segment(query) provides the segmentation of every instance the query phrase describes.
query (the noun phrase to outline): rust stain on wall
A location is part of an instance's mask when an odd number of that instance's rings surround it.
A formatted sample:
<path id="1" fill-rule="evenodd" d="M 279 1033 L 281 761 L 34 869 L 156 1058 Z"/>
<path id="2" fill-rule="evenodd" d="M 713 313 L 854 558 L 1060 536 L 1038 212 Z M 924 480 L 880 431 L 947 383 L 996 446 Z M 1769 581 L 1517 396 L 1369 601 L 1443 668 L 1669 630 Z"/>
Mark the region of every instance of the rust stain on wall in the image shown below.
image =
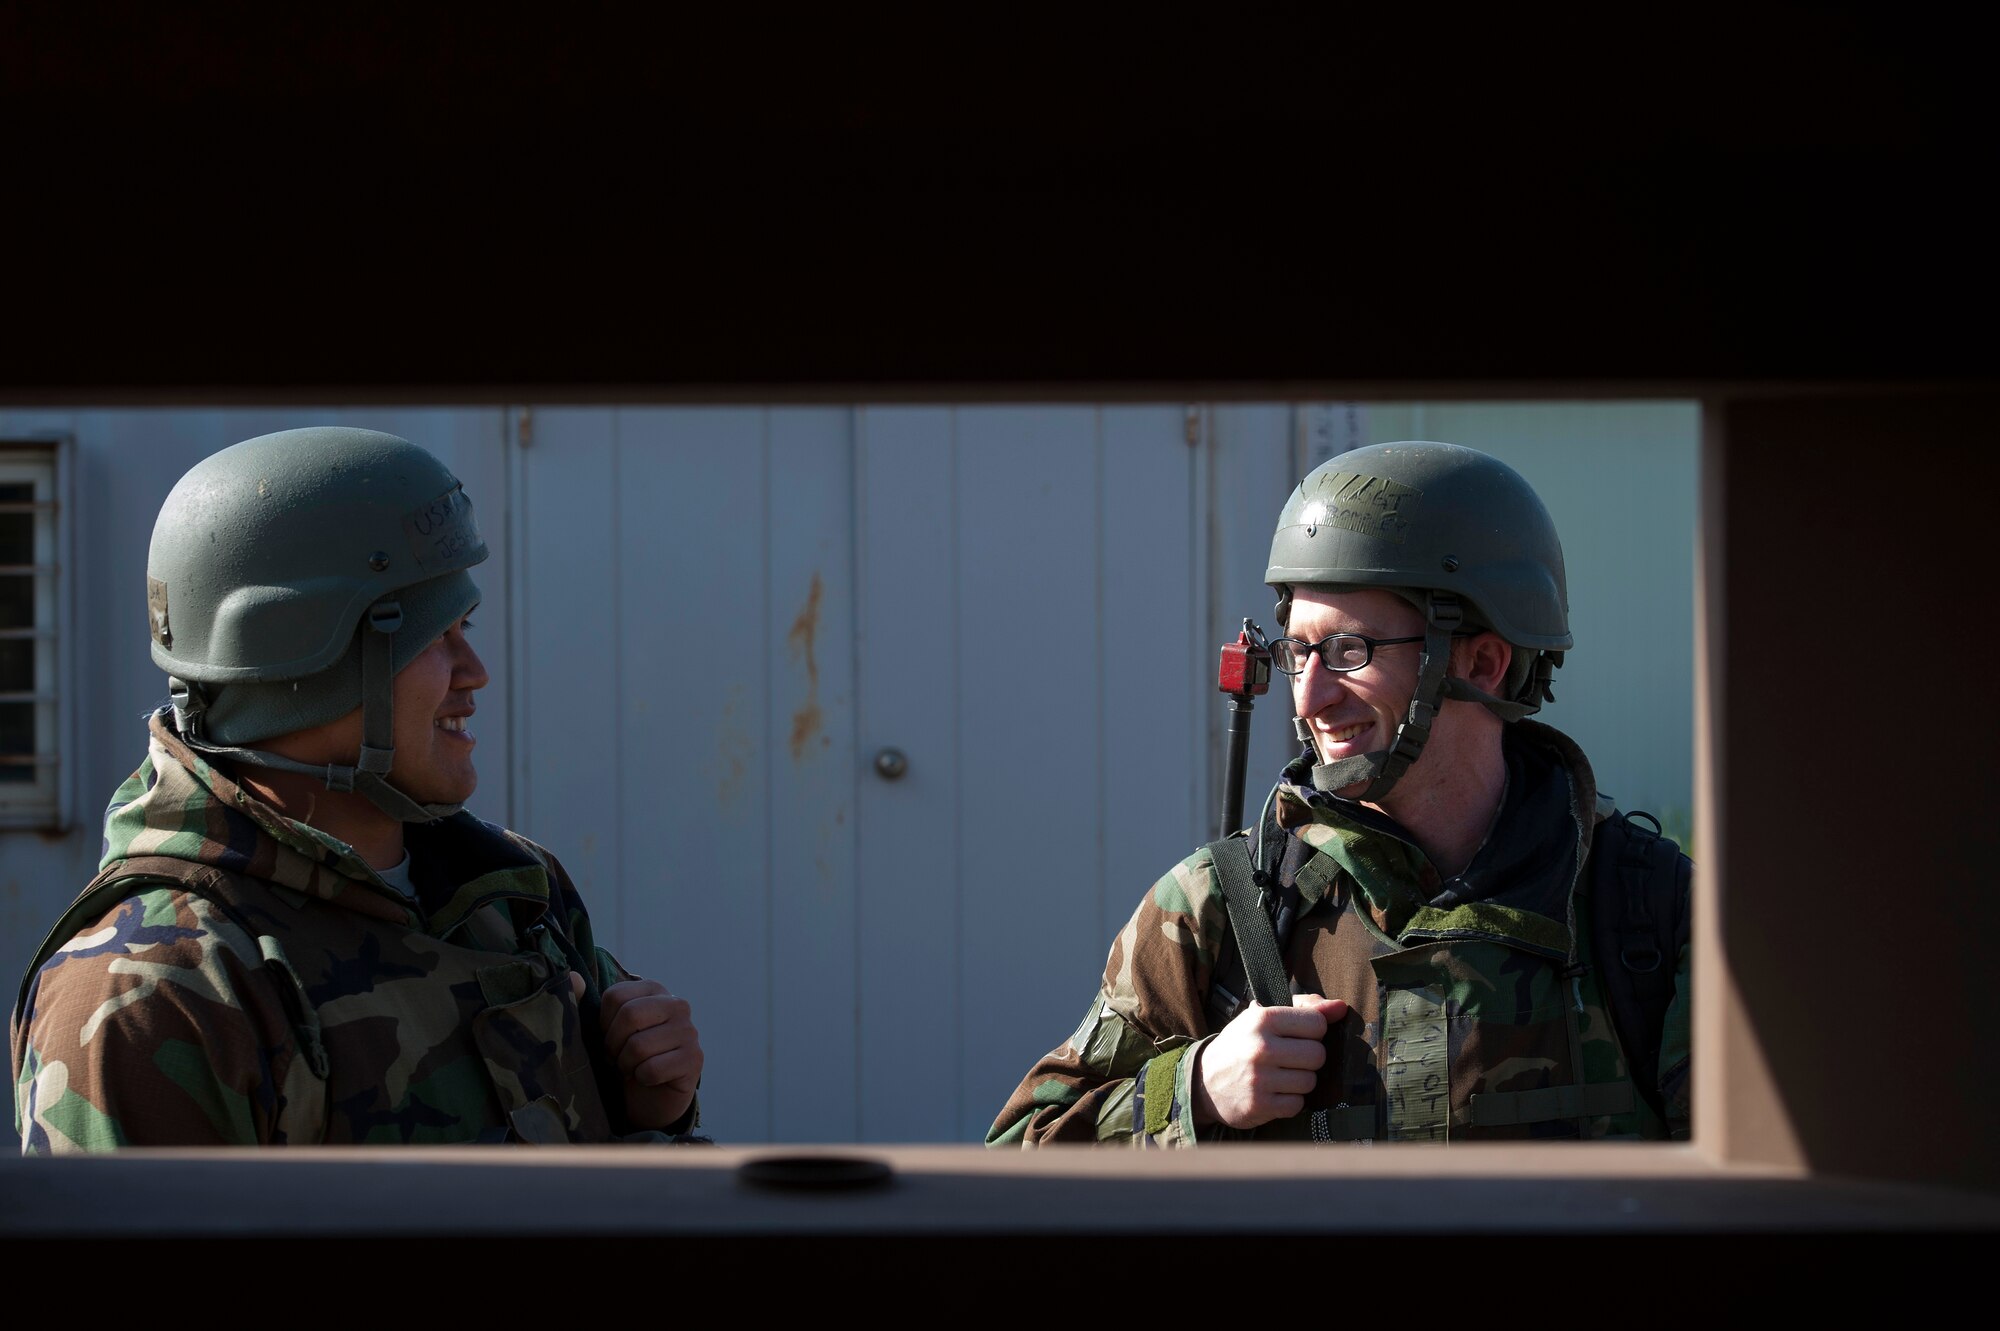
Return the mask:
<path id="1" fill-rule="evenodd" d="M 815 701 L 809 700 L 794 713 L 790 741 L 791 752 L 795 761 L 802 759 L 812 737 L 819 732 L 823 719 L 821 710 Z"/>
<path id="2" fill-rule="evenodd" d="M 818 686 L 815 645 L 823 588 L 819 572 L 813 574 L 807 601 L 796 617 L 787 635 L 788 646 L 795 654 L 803 652 L 808 676 L 808 698 L 793 714 L 789 748 L 795 762 L 803 759 L 810 741 L 819 734 L 823 723 L 822 711 L 817 701 Z"/>
<path id="3" fill-rule="evenodd" d="M 717 781 L 718 806 L 725 811 L 733 808 L 741 798 L 755 748 L 738 719 L 744 688 L 739 680 L 730 685 L 718 714 L 713 774 Z"/>

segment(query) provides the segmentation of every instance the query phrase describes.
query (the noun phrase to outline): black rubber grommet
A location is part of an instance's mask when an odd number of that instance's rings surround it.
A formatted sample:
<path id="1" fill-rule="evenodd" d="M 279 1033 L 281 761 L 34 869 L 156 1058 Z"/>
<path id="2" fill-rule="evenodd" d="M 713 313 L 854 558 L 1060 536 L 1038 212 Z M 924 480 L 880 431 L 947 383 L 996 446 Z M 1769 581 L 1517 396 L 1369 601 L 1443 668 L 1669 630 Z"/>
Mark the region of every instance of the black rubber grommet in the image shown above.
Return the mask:
<path id="1" fill-rule="evenodd" d="M 894 1173 L 886 1161 L 870 1157 L 834 1154 L 820 1155 L 795 1154 L 762 1157 L 749 1160 L 738 1166 L 737 1175 L 742 1182 L 759 1187 L 779 1190 L 808 1191 L 853 1190 L 880 1186 L 890 1181 Z"/>

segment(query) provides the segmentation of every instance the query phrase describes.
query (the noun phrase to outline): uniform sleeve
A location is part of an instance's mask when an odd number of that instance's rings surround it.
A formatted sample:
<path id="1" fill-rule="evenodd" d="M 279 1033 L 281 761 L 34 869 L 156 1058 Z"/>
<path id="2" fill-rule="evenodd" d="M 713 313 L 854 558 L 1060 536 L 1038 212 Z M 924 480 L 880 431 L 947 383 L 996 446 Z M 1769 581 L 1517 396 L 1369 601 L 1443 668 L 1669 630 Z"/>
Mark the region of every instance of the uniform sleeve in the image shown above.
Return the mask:
<path id="1" fill-rule="evenodd" d="M 1198 1043 L 1210 1034 L 1205 1010 L 1207 991 L 1226 916 L 1207 850 L 1198 851 L 1157 881 L 1111 947 L 1101 982 L 1075 1031 L 1029 1070 L 988 1130 L 986 1145 L 1031 1147 L 1051 1143 L 1111 1143 L 1138 1146 L 1191 1146 L 1195 1144 L 1189 1077 Z"/>
<path id="2" fill-rule="evenodd" d="M 309 1093 L 309 1075 L 281 995 L 254 942 L 205 899 L 171 887 L 130 896 L 77 935 L 39 969 L 13 1019 L 15 1119 L 24 1155 L 87 1152 L 127 1146 L 198 1146 L 280 1144 L 290 1101 Z"/>

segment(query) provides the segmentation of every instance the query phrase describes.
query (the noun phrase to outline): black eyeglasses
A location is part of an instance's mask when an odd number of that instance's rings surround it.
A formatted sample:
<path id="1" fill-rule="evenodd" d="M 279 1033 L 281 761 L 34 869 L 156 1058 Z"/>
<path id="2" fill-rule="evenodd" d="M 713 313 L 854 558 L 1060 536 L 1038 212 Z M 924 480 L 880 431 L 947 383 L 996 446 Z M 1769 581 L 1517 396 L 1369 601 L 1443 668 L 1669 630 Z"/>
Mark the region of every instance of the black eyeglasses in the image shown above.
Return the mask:
<path id="1" fill-rule="evenodd" d="M 1286 675 L 1296 675 L 1305 669 L 1311 657 L 1317 653 L 1326 669 L 1343 673 L 1359 670 L 1370 664 L 1375 649 L 1382 646 L 1422 642 L 1425 635 L 1379 639 L 1352 633 L 1333 633 L 1313 644 L 1293 637 L 1284 637 L 1268 643 L 1274 667 Z"/>

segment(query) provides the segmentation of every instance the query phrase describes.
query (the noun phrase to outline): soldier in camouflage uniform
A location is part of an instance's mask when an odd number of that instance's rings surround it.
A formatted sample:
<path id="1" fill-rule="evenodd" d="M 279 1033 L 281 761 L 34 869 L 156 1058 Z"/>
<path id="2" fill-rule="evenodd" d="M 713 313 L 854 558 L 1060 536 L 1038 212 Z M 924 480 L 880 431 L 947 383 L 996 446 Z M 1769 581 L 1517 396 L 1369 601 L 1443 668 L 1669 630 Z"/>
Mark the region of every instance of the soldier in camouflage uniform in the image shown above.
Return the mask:
<path id="1" fill-rule="evenodd" d="M 154 659 L 168 674 L 172 703 L 152 715 L 146 759 L 111 798 L 100 874 L 56 925 L 22 983 L 11 1026 L 17 1128 L 26 1154 L 214 1144 L 699 1141 L 696 1090 L 704 1059 L 688 1003 L 597 948 L 577 889 L 548 850 L 462 810 L 476 783 L 468 723 L 488 675 L 466 636 L 479 593 L 468 571 L 488 554 L 460 483 L 430 453 L 390 434 L 315 427 L 252 438 L 205 459 L 178 482 L 156 521 L 147 569 Z"/>
<path id="2" fill-rule="evenodd" d="M 1073 1034 L 1029 1070 L 988 1131 L 989 1146 L 1074 1142 L 1169 1146 L 1248 1139 L 1342 1142 L 1526 1139 L 1681 1139 L 1689 1134 L 1686 863 L 1677 853 L 1681 920 L 1671 1001 L 1637 1059 L 1620 1043 L 1592 921 L 1592 861 L 1613 806 L 1599 795 L 1586 756 L 1558 730 L 1525 718 L 1553 696 L 1549 676 L 1571 646 L 1561 548 L 1546 510 L 1523 479 L 1495 458 L 1445 443 L 1407 442 L 1353 450 L 1313 470 L 1288 500 L 1274 538 L 1267 579 L 1280 593 L 1273 663 L 1290 676 L 1303 754 L 1287 767 L 1248 836 L 1255 880 L 1274 919 L 1292 1004 L 1261 1005 L 1221 981 L 1244 988 L 1214 851 L 1204 846 L 1157 881 L 1113 944 L 1099 990 Z"/>

